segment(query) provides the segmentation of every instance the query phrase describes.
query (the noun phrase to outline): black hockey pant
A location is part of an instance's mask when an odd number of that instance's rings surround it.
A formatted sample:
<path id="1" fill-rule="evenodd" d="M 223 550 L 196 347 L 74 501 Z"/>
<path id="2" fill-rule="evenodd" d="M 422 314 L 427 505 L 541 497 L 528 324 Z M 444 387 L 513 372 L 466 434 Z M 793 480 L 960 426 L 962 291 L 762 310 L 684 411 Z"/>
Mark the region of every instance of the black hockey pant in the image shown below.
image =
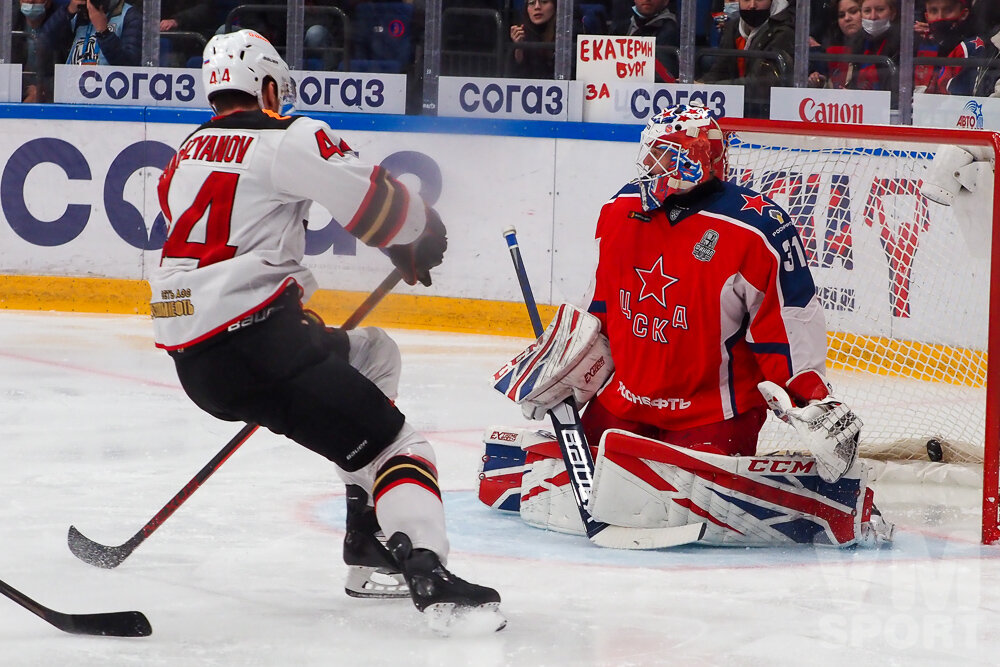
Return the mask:
<path id="1" fill-rule="evenodd" d="M 349 343 L 345 332 L 327 327 L 304 316 L 295 286 L 271 304 L 281 308 L 265 320 L 231 332 L 225 332 L 181 351 L 171 353 L 183 388 L 197 405 L 220 420 L 254 422 L 285 436 L 332 461 L 350 473 L 367 465 L 397 437 L 405 418 L 379 388 L 347 362 Z"/>

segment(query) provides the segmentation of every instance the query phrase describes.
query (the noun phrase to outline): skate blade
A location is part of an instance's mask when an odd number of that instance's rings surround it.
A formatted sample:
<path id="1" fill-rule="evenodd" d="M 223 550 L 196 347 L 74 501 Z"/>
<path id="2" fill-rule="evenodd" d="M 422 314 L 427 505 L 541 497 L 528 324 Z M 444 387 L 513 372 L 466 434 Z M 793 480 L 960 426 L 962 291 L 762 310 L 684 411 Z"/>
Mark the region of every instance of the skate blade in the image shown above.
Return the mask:
<path id="1" fill-rule="evenodd" d="M 427 619 L 428 625 L 433 632 L 444 637 L 470 637 L 487 635 L 501 630 L 507 625 L 507 620 L 499 611 L 499 603 L 495 602 L 476 606 L 464 606 L 453 603 L 439 603 L 428 606 L 423 612 Z"/>
<path id="2" fill-rule="evenodd" d="M 401 573 L 389 573 L 377 568 L 362 566 L 349 566 L 347 578 L 345 584 L 345 592 L 348 596 L 358 598 L 393 599 L 410 598 L 409 588 Z"/>

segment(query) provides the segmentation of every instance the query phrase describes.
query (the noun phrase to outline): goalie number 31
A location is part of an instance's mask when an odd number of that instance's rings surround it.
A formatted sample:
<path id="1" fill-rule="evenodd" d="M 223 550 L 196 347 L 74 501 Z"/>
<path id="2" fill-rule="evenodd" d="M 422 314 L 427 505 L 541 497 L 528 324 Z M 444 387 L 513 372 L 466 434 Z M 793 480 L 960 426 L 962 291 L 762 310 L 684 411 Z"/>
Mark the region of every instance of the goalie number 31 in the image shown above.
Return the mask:
<path id="1" fill-rule="evenodd" d="M 800 238 L 796 235 L 782 242 L 781 247 L 784 253 L 783 267 L 786 271 L 791 272 L 798 268 L 806 268 L 807 262 L 804 250 Z"/>

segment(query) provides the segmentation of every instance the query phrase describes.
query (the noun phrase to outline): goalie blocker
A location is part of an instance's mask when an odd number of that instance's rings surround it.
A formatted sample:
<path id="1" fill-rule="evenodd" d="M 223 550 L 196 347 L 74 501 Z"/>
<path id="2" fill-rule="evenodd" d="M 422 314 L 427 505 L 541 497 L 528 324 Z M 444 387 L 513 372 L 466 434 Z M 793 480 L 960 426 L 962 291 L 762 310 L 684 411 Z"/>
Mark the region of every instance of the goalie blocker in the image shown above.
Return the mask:
<path id="1" fill-rule="evenodd" d="M 492 380 L 494 388 L 512 401 L 519 404 L 525 417 L 534 420 L 544 419 L 547 411 L 572 395 L 578 407 L 587 403 L 598 391 L 611 375 L 614 369 L 607 337 L 601 333 L 600 319 L 570 304 L 562 304 L 544 332 L 536 341 L 495 373 Z"/>
<path id="2" fill-rule="evenodd" d="M 866 466 L 856 461 L 837 482 L 825 482 L 819 475 L 815 458 L 801 454 L 735 457 L 700 452 L 614 429 L 603 435 L 595 457 L 595 473 L 590 509 L 596 519 L 614 525 L 639 528 L 659 528 L 709 522 L 702 543 L 723 546 L 773 546 L 799 544 L 845 547 L 857 544 L 874 546 L 891 541 L 893 526 L 884 522 L 874 505 Z M 484 434 L 485 452 L 480 473 L 479 499 L 498 510 L 517 511 L 526 523 L 539 528 L 584 535 L 558 448 L 550 433 L 540 430 L 491 428 Z"/>

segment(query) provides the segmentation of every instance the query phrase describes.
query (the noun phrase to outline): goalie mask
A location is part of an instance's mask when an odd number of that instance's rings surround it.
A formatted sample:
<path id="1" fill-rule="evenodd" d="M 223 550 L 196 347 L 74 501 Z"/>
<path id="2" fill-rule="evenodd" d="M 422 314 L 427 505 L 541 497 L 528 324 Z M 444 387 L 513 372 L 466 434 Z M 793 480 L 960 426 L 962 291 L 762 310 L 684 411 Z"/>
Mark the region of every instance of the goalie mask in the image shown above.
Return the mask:
<path id="1" fill-rule="evenodd" d="M 210 102 L 213 94 L 225 91 L 241 91 L 256 97 L 261 107 L 264 108 L 263 91 L 265 81 L 268 76 L 276 82 L 281 113 L 289 113 L 296 103 L 296 86 L 290 75 L 288 66 L 268 40 L 253 30 L 245 29 L 237 32 L 217 35 L 210 40 L 204 49 L 202 72 L 204 88 Z"/>
<path id="2" fill-rule="evenodd" d="M 662 206 L 667 196 L 685 192 L 714 178 L 724 179 L 726 163 L 724 138 L 721 129 L 705 107 L 698 106 L 678 105 L 662 111 L 651 118 L 641 134 L 640 147 L 636 162 L 643 210 L 650 211 Z"/>

